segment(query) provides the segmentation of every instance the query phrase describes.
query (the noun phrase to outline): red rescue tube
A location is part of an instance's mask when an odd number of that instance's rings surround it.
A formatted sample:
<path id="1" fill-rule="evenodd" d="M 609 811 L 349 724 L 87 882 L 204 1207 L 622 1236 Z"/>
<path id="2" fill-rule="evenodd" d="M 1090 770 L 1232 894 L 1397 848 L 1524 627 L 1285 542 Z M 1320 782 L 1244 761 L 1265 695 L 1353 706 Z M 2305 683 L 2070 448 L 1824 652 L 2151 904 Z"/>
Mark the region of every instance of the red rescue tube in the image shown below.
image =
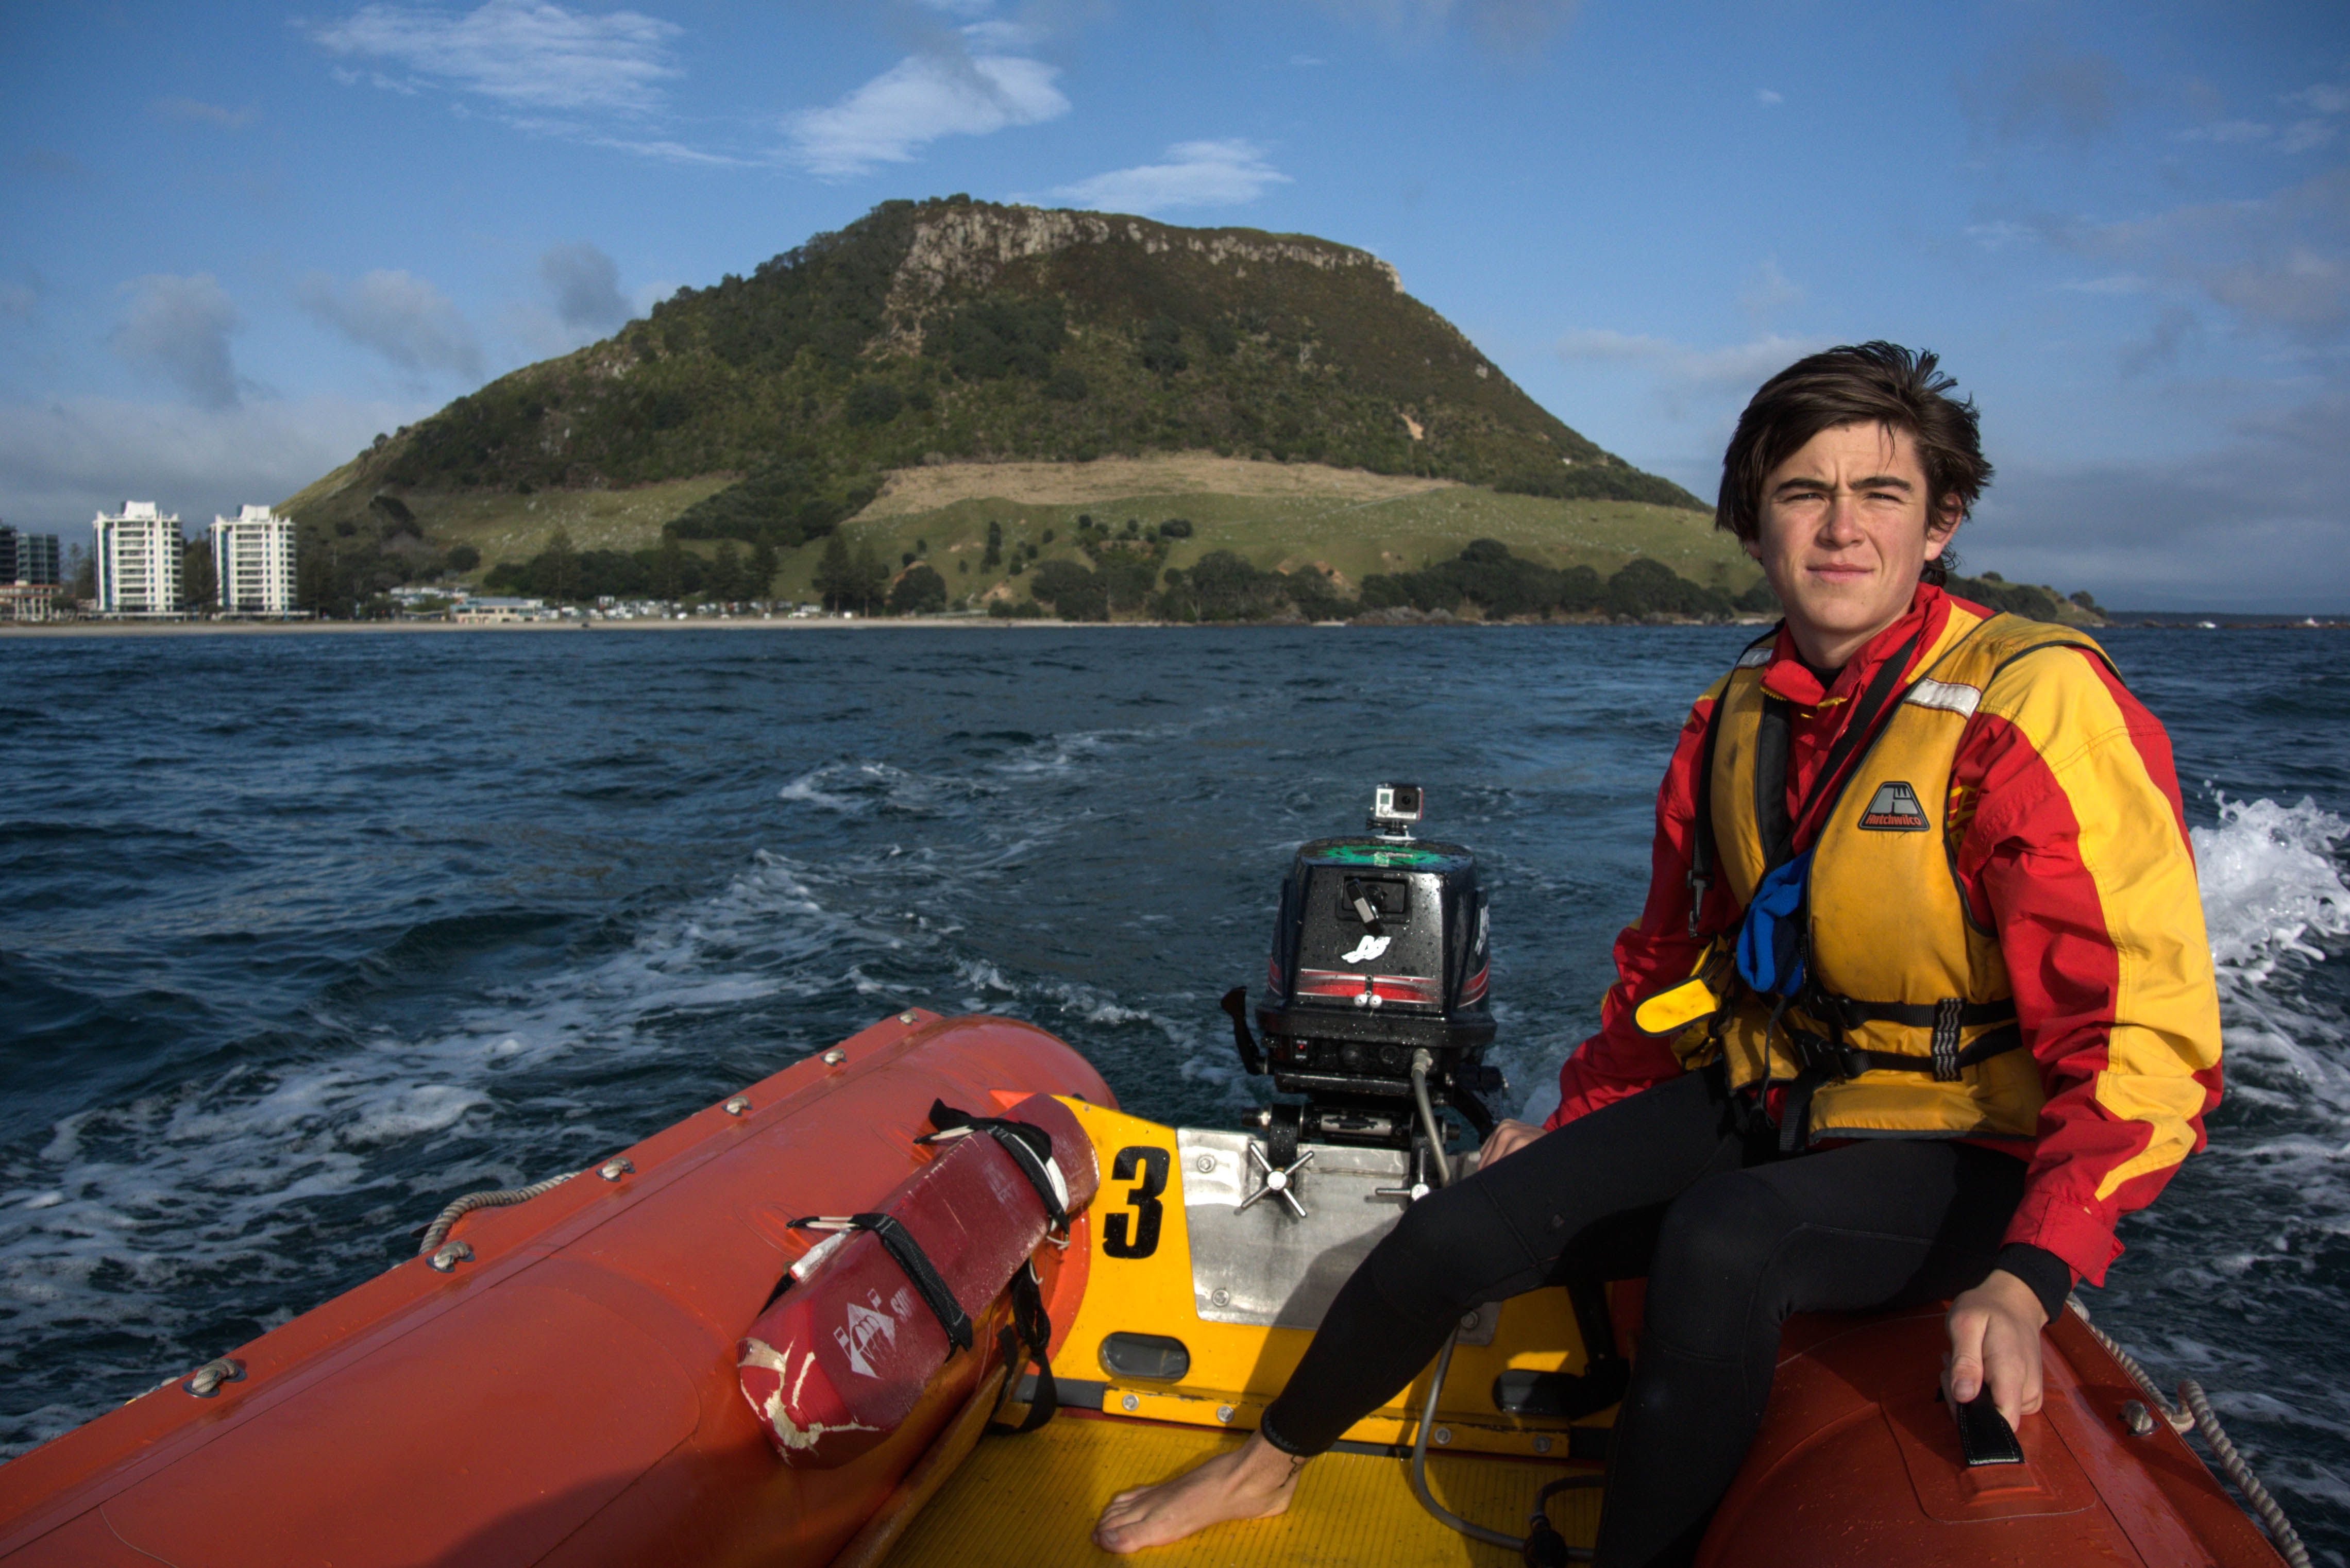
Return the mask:
<path id="1" fill-rule="evenodd" d="M 771 1445 L 794 1468 L 831 1468 L 848 1462 L 886 1440 L 915 1408 L 950 1355 L 948 1333 L 906 1272 L 875 1234 L 839 1232 L 819 1242 L 792 1269 L 793 1282 L 756 1320 L 737 1346 L 740 1386 Z M 1013 1155 L 992 1137 L 975 1134 L 941 1144 L 932 1161 L 899 1184 L 874 1210 L 892 1217 L 911 1236 L 981 1336 L 993 1334 L 990 1309 L 1047 1234 L 1045 1201 Z M 1067 1190 L 1063 1207 L 1073 1215 L 1088 1204 L 1098 1184 L 1091 1145 L 1073 1115 L 1048 1096 L 1034 1096 L 1003 1115 L 1039 1127 L 1051 1137 L 1054 1169 Z M 970 1353 L 987 1357 L 993 1348 L 983 1336 Z"/>

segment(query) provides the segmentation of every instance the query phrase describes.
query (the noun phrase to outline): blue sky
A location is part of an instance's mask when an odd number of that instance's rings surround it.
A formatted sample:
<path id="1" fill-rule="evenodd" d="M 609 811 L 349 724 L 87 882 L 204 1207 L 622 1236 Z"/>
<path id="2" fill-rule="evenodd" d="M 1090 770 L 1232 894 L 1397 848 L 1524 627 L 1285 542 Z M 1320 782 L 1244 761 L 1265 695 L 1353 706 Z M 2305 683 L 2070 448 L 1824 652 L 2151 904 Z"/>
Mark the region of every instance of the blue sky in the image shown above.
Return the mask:
<path id="1" fill-rule="evenodd" d="M 1312 234 L 1375 251 L 1544 405 L 1607 447 L 1710 496 L 1731 421 L 1760 379 L 1808 348 L 1877 336 L 1935 348 L 1980 403 L 1998 479 L 1960 544 L 1970 565 L 2137 607 L 2350 611 L 2350 8 L 2335 4 L 1632 5 L 1624 0 L 881 0 L 870 5 L 297 2 L 296 5 L 11 5 L 0 23 L 0 519 L 78 538 L 100 504 L 152 497 L 196 524 L 243 501 L 280 499 L 389 430 L 512 368 L 597 338 L 676 287 L 740 272 L 889 198 L 954 193 Z"/>

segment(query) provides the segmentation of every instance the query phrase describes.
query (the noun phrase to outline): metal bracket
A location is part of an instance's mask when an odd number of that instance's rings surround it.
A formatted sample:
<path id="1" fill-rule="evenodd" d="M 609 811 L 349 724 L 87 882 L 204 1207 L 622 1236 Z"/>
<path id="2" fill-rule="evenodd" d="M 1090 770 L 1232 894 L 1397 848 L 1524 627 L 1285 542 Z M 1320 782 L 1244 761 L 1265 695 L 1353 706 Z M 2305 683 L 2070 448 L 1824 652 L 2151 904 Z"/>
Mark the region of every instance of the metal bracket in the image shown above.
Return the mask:
<path id="1" fill-rule="evenodd" d="M 1425 1174 L 1426 1147 L 1416 1140 L 1413 1147 L 1410 1180 L 1408 1186 L 1373 1189 L 1373 1196 L 1380 1198 L 1401 1198 L 1408 1203 L 1415 1203 L 1427 1196 L 1431 1189 Z"/>
<path id="2" fill-rule="evenodd" d="M 1263 1181 L 1256 1190 L 1236 1206 L 1234 1212 L 1244 1211 L 1270 1195 L 1278 1197 L 1296 1219 L 1305 1220 L 1309 1215 L 1295 1191 L 1298 1173 L 1314 1159 L 1315 1151 L 1310 1148 L 1305 1150 L 1286 1168 L 1274 1165 L 1253 1139 L 1248 1146 L 1248 1154 L 1262 1174 Z"/>

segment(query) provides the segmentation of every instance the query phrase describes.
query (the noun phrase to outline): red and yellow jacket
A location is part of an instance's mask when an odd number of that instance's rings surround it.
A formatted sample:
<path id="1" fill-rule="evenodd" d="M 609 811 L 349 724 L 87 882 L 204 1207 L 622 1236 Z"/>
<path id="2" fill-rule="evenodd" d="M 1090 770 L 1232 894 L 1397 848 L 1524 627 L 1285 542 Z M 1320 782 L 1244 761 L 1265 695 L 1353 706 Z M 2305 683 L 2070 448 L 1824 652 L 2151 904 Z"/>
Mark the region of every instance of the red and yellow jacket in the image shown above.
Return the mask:
<path id="1" fill-rule="evenodd" d="M 2094 1284 L 2122 1249 L 2113 1234 L 2119 1217 L 2153 1200 L 2181 1160 L 2204 1144 L 2202 1118 L 2220 1094 L 2220 1031 L 2213 974 L 2168 736 L 2092 648 L 2042 648 L 1968 695 L 1939 819 L 1951 882 L 1987 951 L 1973 966 L 2012 994 L 2016 1023 L 2040 1082 L 2015 1085 L 2021 1050 L 1969 1074 L 1972 1093 L 1896 1073 L 1841 1090 L 1846 1109 L 1825 1116 L 1823 1139 L 1879 1128 L 1966 1136 L 2028 1156 L 2032 1169 L 2006 1241 L 2043 1250 Z M 1659 791 L 1650 889 L 1640 919 L 1615 945 L 1618 979 L 1603 1003 L 1603 1025 L 1565 1064 L 1553 1127 L 1683 1072 L 1674 1039 L 1646 1034 L 1633 1022 L 1634 1005 L 1685 979 L 1714 937 L 1735 929 L 1743 911 L 1732 886 L 1752 877 L 1717 877 L 1691 932 L 1690 877 L 1700 756 L 1724 677 L 1692 709 Z M 1906 684 L 1993 614 L 1921 584 L 1906 616 L 1866 646 L 1824 691 L 1782 629 L 1761 666 L 1761 691 L 1790 704 L 1785 809 L 1798 810 L 1858 697 L 1886 661 L 1908 649 Z M 1864 768 L 1794 826 L 1797 849 L 1819 841 L 1827 822 L 1874 783 Z M 1871 1106 L 1898 1104 L 1898 1114 L 1876 1116 Z"/>

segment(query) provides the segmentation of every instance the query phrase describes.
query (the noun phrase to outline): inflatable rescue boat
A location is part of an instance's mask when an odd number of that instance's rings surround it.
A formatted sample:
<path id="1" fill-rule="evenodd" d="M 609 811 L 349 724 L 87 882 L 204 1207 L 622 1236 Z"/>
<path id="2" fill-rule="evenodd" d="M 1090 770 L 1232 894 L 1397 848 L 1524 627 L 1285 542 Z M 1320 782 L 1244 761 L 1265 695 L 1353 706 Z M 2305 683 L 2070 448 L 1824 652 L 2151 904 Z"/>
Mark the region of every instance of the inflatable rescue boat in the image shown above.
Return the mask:
<path id="1" fill-rule="evenodd" d="M 0 1468 L 0 1563 L 10 1568 L 723 1564 L 1039 1568 L 1104 1562 L 1089 1530 L 1112 1491 L 1172 1475 L 1244 1434 L 1284 1381 L 1339 1284 L 1408 1203 L 1468 1168 L 1488 1092 L 1487 912 L 1472 854 L 1409 836 L 1418 792 L 1391 785 L 1364 836 L 1305 845 L 1291 868 L 1261 1004 L 1225 998 L 1243 1063 L 1273 1079 L 1274 1103 L 1244 1129 L 1173 1128 L 1128 1116 L 1081 1055 L 1044 1031 L 1003 1018 L 899 1012 L 578 1173 L 450 1203 L 411 1261 Z M 1970 1453 L 1935 1390 L 1939 1312 L 1791 1323 L 1764 1428 L 1700 1556 L 1704 1564 L 2272 1564 L 2307 1557 L 2192 1391 L 2176 1408 L 2074 1308 L 2048 1331 L 2045 1404 L 2003 1456 Z M 1165 1565 L 1561 1563 L 1588 1554 L 1614 1409 L 1640 1333 L 1637 1284 L 1579 1295 L 1549 1289 L 1479 1310 L 1420 1380 L 1305 1471 L 1290 1511 L 1144 1554 Z M 2273 1545 L 2181 1436 L 2197 1423 L 2275 1532 Z"/>

